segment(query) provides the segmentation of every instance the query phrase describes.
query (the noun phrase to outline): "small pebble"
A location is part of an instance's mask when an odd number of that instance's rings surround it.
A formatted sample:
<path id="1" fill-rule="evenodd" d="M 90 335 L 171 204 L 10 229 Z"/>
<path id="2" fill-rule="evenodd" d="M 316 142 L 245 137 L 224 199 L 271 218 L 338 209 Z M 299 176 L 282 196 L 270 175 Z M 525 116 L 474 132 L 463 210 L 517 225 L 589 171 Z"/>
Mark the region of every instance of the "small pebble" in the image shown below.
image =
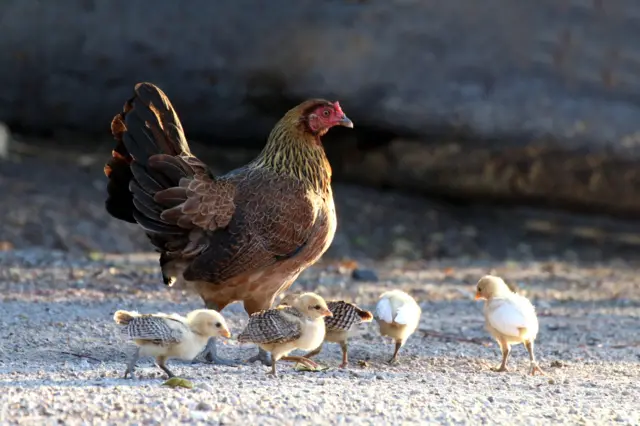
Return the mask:
<path id="1" fill-rule="evenodd" d="M 375 271 L 368 269 L 354 269 L 352 272 L 352 278 L 357 281 L 379 282 L 378 276 Z"/>

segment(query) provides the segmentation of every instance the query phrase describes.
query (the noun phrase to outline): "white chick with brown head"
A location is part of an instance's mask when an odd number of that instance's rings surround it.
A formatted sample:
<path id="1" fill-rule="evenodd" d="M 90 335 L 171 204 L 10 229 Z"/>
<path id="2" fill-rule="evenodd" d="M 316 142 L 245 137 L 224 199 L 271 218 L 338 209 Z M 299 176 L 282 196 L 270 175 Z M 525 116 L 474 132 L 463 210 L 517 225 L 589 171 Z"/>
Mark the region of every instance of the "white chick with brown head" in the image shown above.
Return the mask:
<path id="1" fill-rule="evenodd" d="M 502 353 L 502 361 L 500 365 L 492 370 L 500 372 L 507 371 L 506 364 L 511 351 L 511 345 L 523 343 L 529 353 L 530 359 L 530 374 L 534 375 L 536 371 L 543 373 L 535 361 L 534 350 L 534 341 L 537 335 L 539 327 L 535 309 L 529 300 L 523 296 L 513 293 L 501 277 L 486 275 L 479 280 L 476 287 L 476 300 L 485 300 L 484 313 L 486 324 L 486 328 L 496 340 Z"/>
<path id="2" fill-rule="evenodd" d="M 264 350 L 271 353 L 272 361 L 272 368 L 270 374 L 277 376 L 276 367 L 276 362 L 281 359 L 285 361 L 294 361 L 315 369 L 318 365 L 314 362 L 304 357 L 287 355 L 295 349 L 309 350 L 317 348 L 323 341 L 325 336 L 325 328 L 324 317 L 333 316 L 323 298 L 314 293 L 303 293 L 289 302 L 290 306 L 281 305 L 276 308 L 265 310 L 255 313 L 249 317 L 249 321 L 245 329 L 238 337 L 240 343 L 248 342 L 256 344 Z"/>
<path id="3" fill-rule="evenodd" d="M 398 353 L 401 348 L 409 337 L 416 329 L 419 323 L 421 314 L 421 309 L 414 299 L 408 294 L 400 290 L 391 290 L 382 294 L 376 306 L 374 317 L 378 323 L 381 335 L 390 337 L 395 340 L 395 350 L 393 356 L 389 361 L 390 365 L 398 361 Z"/>
<path id="4" fill-rule="evenodd" d="M 157 366 L 165 372 L 170 378 L 175 376 L 165 365 L 166 361 L 171 358 L 175 358 L 189 361 L 194 359 L 205 347 L 210 338 L 222 336 L 227 338 L 231 336 L 228 326 L 220 313 L 214 310 L 200 309 L 188 313 L 186 317 L 176 314 L 142 314 L 122 310 L 118 310 L 114 315 L 114 321 L 123 327 L 120 331 L 138 346 L 136 351 L 128 363 L 124 378 L 132 376 L 137 360 L 141 357 L 151 356 L 155 358 Z"/>

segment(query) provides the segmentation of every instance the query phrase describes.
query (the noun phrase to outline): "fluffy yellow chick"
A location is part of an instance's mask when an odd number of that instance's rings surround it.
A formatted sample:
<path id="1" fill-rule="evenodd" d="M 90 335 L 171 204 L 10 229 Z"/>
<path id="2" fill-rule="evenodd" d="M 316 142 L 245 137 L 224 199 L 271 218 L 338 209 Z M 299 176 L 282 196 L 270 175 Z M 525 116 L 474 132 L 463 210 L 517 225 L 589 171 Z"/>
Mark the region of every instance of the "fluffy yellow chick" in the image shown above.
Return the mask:
<path id="1" fill-rule="evenodd" d="M 317 368 L 316 363 L 304 357 L 298 356 L 287 356 L 290 352 L 296 349 L 309 350 L 315 349 L 323 342 L 325 335 L 325 328 L 324 317 L 330 317 L 332 314 L 323 298 L 315 293 L 303 293 L 291 301 L 291 306 L 281 305 L 274 309 L 263 310 L 252 314 L 245 329 L 238 337 L 238 341 L 242 343 L 248 342 L 256 344 L 264 350 L 271 353 L 272 361 L 272 368 L 270 374 L 277 377 L 276 362 L 279 360 L 300 362 L 310 368 Z"/>
<path id="2" fill-rule="evenodd" d="M 331 342 L 340 344 L 342 352 L 342 363 L 339 368 L 345 368 L 348 364 L 348 341 L 350 328 L 355 325 L 371 321 L 374 318 L 371 312 L 361 309 L 353 303 L 342 301 L 328 301 L 327 306 L 333 315 L 324 319 L 326 332 L 324 342 Z M 299 296 L 296 294 L 288 294 L 280 302 L 281 305 L 290 305 L 292 300 Z M 307 359 L 317 355 L 321 352 L 323 344 L 321 343 L 319 347 L 303 356 Z"/>
<path id="3" fill-rule="evenodd" d="M 194 359 L 198 354 L 204 350 L 209 338 L 222 336 L 229 338 L 231 334 L 224 319 L 220 313 L 214 310 L 200 309 L 188 313 L 186 317 L 176 314 L 141 314 L 122 310 L 118 310 L 114 315 L 114 321 L 124 327 L 120 330 L 139 347 L 128 363 L 124 378 L 132 377 L 137 360 L 141 357 L 151 356 L 155 358 L 157 366 L 165 372 L 171 379 L 175 375 L 164 365 L 169 358 L 176 358 L 189 361 Z"/>
<path id="4" fill-rule="evenodd" d="M 476 300 L 485 300 L 484 313 L 486 324 L 486 328 L 496 340 L 502 353 L 502 363 L 492 370 L 500 372 L 507 371 L 506 364 L 511 351 L 511 345 L 523 343 L 529 353 L 530 359 L 530 374 L 534 376 L 536 371 L 544 374 L 535 361 L 534 350 L 534 341 L 537 335 L 539 327 L 535 308 L 527 298 L 512 292 L 502 278 L 496 276 L 488 275 L 481 278 L 478 282 L 475 296 Z"/>
<path id="5" fill-rule="evenodd" d="M 390 337 L 395 340 L 395 350 L 393 356 L 389 361 L 390 365 L 398 361 L 398 353 L 401 348 L 409 337 L 416 329 L 419 323 L 421 313 L 421 309 L 414 299 L 408 294 L 400 290 L 391 290 L 382 294 L 376 306 L 375 313 L 375 318 L 378 323 L 381 335 Z"/>

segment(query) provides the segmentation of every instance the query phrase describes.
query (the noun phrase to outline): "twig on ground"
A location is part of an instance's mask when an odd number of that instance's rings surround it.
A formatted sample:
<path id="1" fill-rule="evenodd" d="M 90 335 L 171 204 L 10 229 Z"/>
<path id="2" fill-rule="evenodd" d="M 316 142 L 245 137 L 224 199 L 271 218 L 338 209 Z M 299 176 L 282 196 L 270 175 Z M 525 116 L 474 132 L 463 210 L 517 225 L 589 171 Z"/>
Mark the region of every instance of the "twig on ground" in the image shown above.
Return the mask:
<path id="1" fill-rule="evenodd" d="M 621 349 L 633 347 L 639 347 L 640 345 L 640 341 L 635 341 L 637 342 L 632 342 L 624 344 L 620 344 L 612 345 L 609 347 L 616 349 Z"/>
<path id="2" fill-rule="evenodd" d="M 424 336 L 429 336 L 439 338 L 445 340 L 451 340 L 460 342 L 471 343 L 480 345 L 485 346 L 489 346 L 491 343 L 483 339 L 473 338 L 467 338 L 458 335 L 446 333 L 442 333 L 434 330 L 423 329 L 418 330 L 423 333 Z"/>
<path id="3" fill-rule="evenodd" d="M 98 362 L 102 362 L 102 360 L 96 358 L 89 355 L 82 354 L 65 351 L 60 351 L 59 353 L 67 355 L 70 355 L 75 357 L 89 359 Z"/>

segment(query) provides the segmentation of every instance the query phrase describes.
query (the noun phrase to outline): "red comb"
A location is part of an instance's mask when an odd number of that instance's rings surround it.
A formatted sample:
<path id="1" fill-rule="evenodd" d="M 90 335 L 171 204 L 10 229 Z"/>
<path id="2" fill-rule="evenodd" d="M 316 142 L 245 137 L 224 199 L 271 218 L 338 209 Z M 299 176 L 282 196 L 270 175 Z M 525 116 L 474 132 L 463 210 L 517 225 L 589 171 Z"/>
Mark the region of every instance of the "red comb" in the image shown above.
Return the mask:
<path id="1" fill-rule="evenodd" d="M 336 112 L 344 114 L 338 101 L 335 101 L 337 102 L 333 102 L 335 103 L 333 104 L 336 111 Z"/>

